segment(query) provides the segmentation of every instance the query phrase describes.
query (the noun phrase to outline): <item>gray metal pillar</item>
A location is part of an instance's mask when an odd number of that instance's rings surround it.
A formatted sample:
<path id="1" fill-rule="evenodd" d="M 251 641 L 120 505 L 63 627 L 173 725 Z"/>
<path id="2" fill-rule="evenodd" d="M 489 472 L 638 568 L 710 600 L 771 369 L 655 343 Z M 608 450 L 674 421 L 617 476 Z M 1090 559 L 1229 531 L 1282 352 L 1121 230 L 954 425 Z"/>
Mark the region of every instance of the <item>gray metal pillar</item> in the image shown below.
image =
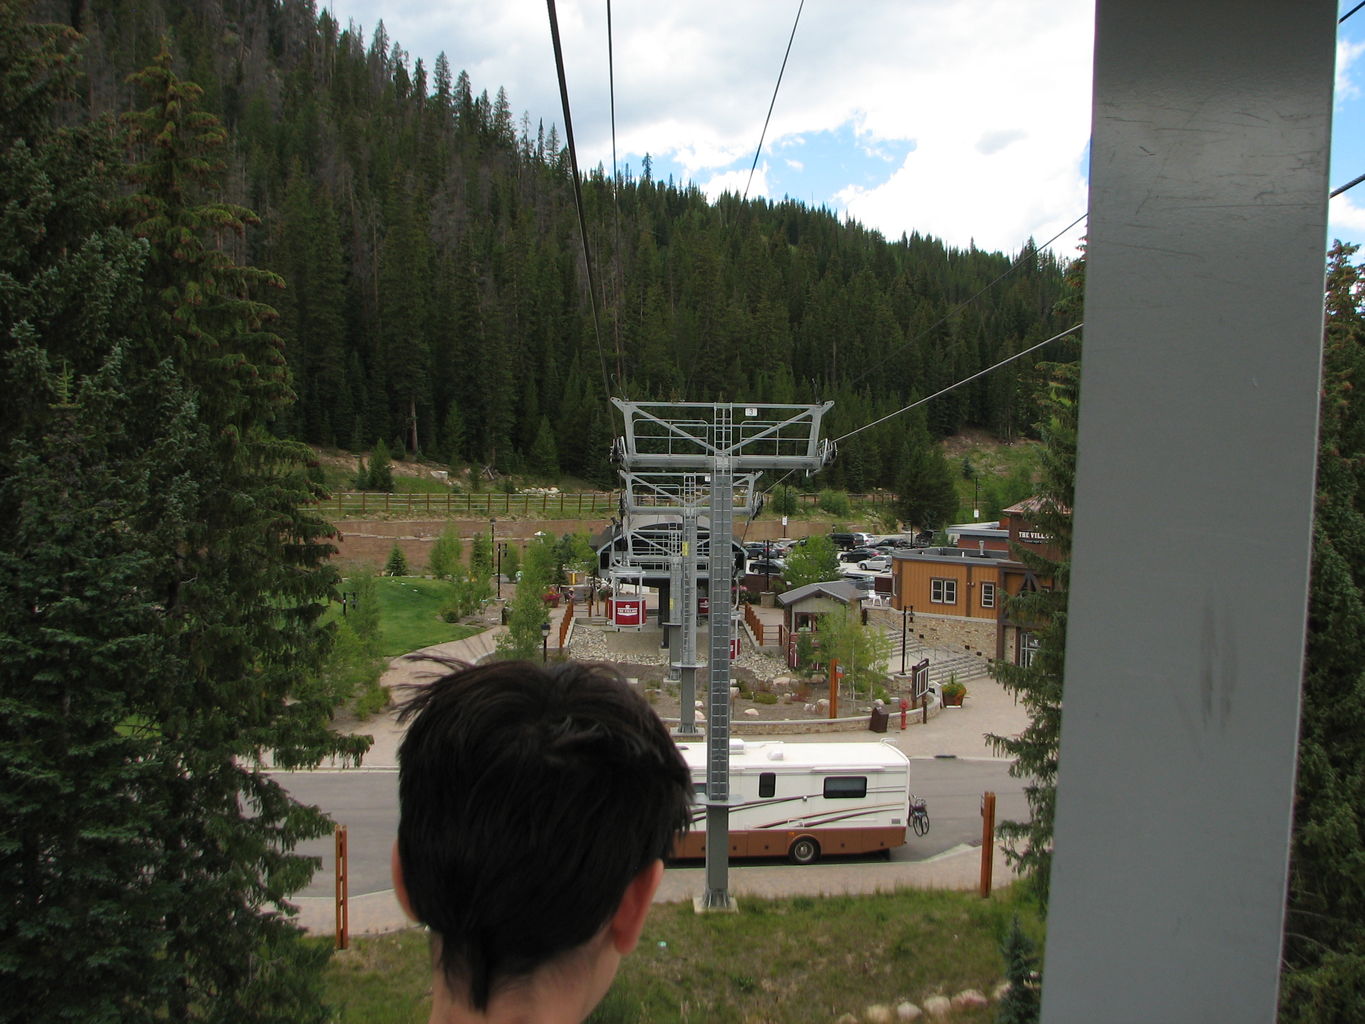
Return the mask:
<path id="1" fill-rule="evenodd" d="M 710 675 L 707 746 L 708 750 L 707 785 L 706 888 L 702 903 L 707 909 L 729 909 L 734 905 L 728 891 L 728 846 L 730 702 L 731 669 L 730 664 L 733 513 L 733 476 L 730 456 L 715 456 L 712 472 L 710 535 L 709 647 Z M 718 406 L 715 443 L 718 451 L 730 450 L 728 409 Z"/>
<path id="2" fill-rule="evenodd" d="M 1336 5 L 1328 0 L 1098 0 L 1085 333 L 1064 714 L 1043 1010 L 1047 1024 L 1138 1021 L 1274 1021 L 1306 607 L 1318 399 Z"/>
<path id="3" fill-rule="evenodd" d="M 698 514 L 695 508 L 687 508 L 683 514 L 682 584 L 678 597 L 680 604 L 681 637 L 680 658 L 680 721 L 678 736 L 695 737 L 701 735 L 696 723 L 696 695 L 698 614 L 697 609 Z"/>

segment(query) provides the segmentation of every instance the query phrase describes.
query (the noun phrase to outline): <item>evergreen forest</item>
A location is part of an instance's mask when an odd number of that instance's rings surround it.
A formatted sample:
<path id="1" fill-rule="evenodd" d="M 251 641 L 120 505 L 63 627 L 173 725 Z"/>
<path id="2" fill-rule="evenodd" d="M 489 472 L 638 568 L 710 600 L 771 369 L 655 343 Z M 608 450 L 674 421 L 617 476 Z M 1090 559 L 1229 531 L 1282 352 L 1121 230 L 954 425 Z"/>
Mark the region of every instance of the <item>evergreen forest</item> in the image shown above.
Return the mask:
<path id="1" fill-rule="evenodd" d="M 454 465 L 477 463 L 509 472 L 567 473 L 610 487 L 606 454 L 616 426 L 606 395 L 660 401 L 836 402 L 826 429 L 836 437 L 1065 329 L 1053 308 L 1063 293 L 1065 261 L 1026 242 L 1018 255 L 955 249 L 915 232 L 895 240 L 796 201 L 722 197 L 714 203 L 689 183 L 654 180 L 648 159 L 613 176 L 600 165 L 582 180 L 592 275 L 587 274 L 566 148 L 552 111 L 520 112 L 498 83 L 471 82 L 457 54 L 413 55 L 382 26 L 341 25 L 309 0 L 94 0 L 68 5 L 48 1 L 34 13 L 82 32 L 85 104 L 92 116 L 132 109 L 138 100 L 128 75 L 151 62 L 167 39 L 176 73 L 203 88 L 202 109 L 220 118 L 230 141 L 223 181 L 227 199 L 257 213 L 260 227 L 232 241 L 234 259 L 277 273 L 282 287 L 270 293 L 297 401 L 271 425 L 278 436 L 365 452 L 378 443 Z M 1008 440 L 1037 422 L 1035 360 L 1030 356 L 929 404 L 920 418 L 903 417 L 851 440 L 821 485 L 858 491 L 895 486 L 918 444 L 973 426 Z M 1076 357 L 1066 341 L 1038 353 L 1050 361 Z"/>

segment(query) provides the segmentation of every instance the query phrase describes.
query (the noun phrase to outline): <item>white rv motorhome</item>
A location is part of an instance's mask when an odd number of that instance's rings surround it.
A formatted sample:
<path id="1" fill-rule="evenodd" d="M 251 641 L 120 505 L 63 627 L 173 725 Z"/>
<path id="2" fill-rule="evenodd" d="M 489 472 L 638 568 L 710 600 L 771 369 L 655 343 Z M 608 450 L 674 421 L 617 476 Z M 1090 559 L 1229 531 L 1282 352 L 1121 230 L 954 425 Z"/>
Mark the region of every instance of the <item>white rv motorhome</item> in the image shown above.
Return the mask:
<path id="1" fill-rule="evenodd" d="M 810 864 L 822 856 L 886 851 L 905 844 L 911 796 L 908 757 L 889 741 L 869 742 L 790 743 L 731 739 L 730 748 L 729 854 L 731 858 L 786 856 L 796 864 Z M 691 831 L 674 846 L 674 857 L 693 858 L 705 856 L 706 743 L 702 741 L 679 745 L 690 769 L 698 801 L 693 811 Z"/>

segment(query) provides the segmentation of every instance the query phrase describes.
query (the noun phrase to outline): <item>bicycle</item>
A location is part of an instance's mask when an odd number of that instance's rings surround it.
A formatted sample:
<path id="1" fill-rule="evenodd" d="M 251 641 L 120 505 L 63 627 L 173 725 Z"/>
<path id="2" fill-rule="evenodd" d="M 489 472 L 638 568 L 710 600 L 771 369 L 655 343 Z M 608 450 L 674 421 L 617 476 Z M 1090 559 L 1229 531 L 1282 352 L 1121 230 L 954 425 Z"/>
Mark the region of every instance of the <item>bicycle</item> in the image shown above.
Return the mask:
<path id="1" fill-rule="evenodd" d="M 926 835 L 930 828 L 930 821 L 925 800 L 912 794 L 909 807 L 910 819 L 910 824 L 916 835 L 922 837 Z"/>

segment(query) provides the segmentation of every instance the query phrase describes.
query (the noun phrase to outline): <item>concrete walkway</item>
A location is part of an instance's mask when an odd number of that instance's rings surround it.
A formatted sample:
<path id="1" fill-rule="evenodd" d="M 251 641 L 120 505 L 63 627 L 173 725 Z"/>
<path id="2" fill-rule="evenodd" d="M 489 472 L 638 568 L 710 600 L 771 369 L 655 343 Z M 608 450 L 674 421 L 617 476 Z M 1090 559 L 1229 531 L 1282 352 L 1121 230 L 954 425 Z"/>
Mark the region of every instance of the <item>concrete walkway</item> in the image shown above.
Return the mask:
<path id="1" fill-rule="evenodd" d="M 872 893 L 904 886 L 931 889 L 976 889 L 979 880 L 980 849 L 958 848 L 925 861 L 896 863 L 817 864 L 793 871 L 784 866 L 731 870 L 732 890 L 736 896 L 784 896 L 848 893 Z M 947 757 L 998 760 L 984 734 L 1017 735 L 1028 723 L 1023 709 L 992 679 L 971 682 L 963 708 L 942 709 L 924 725 L 910 712 L 905 730 L 899 729 L 900 714 L 893 715 L 889 732 L 885 736 L 865 731 L 838 734 L 839 742 L 875 742 L 888 737 L 911 758 Z M 387 932 L 410 926 L 390 890 L 355 896 L 348 902 L 351 934 Z M 394 770 L 402 732 L 391 712 L 354 730 L 372 735 L 375 740 L 360 770 Z M 472 637 L 415 652 L 447 660 L 473 663 L 492 652 L 505 627 L 498 626 Z M 655 902 L 690 900 L 704 885 L 703 868 L 685 867 L 668 869 Z M 291 901 L 299 907 L 299 923 L 312 933 L 330 934 L 335 930 L 335 900 L 324 897 L 298 897 Z M 440 668 L 411 655 L 394 659 L 380 681 L 388 688 L 420 685 Z M 1014 879 L 997 848 L 993 871 L 994 887 L 1006 886 Z M 793 742 L 829 741 L 829 736 L 806 734 L 762 737 Z"/>

